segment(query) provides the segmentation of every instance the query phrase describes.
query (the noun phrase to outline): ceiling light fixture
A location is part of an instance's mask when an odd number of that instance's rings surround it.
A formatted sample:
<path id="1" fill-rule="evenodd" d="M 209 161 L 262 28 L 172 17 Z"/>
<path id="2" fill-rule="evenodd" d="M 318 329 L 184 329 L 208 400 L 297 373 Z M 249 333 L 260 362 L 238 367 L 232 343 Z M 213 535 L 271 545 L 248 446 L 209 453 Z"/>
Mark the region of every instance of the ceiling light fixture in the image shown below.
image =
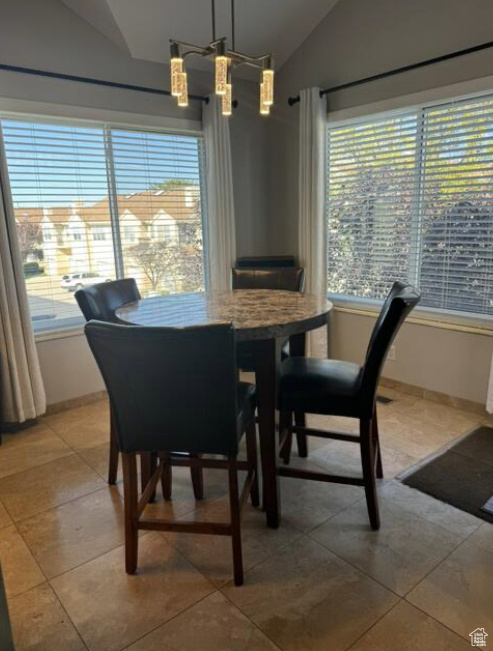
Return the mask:
<path id="1" fill-rule="evenodd" d="M 216 38 L 215 0 L 211 0 L 212 18 L 212 42 L 206 47 L 201 47 L 171 39 L 170 44 L 170 56 L 171 94 L 177 97 L 179 106 L 188 106 L 187 74 L 184 65 L 184 58 L 194 55 L 215 60 L 215 93 L 222 98 L 222 115 L 229 116 L 232 112 L 232 86 L 231 79 L 232 71 L 241 65 L 246 65 L 262 70 L 262 80 L 260 84 L 260 114 L 269 115 L 271 106 L 274 102 L 274 64 L 272 54 L 257 56 L 248 55 L 235 51 L 235 21 L 234 0 L 231 0 L 231 29 L 232 49 L 227 49 L 227 37 Z"/>

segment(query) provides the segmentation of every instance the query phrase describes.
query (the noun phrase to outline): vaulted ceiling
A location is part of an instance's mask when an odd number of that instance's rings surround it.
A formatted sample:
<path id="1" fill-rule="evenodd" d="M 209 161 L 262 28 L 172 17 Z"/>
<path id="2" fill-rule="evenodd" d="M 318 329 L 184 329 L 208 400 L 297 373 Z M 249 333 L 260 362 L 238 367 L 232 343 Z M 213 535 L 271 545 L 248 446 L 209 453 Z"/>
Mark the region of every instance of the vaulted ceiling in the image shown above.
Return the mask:
<path id="1" fill-rule="evenodd" d="M 207 45 L 211 39 L 211 4 L 209 0 L 61 0 L 70 8 L 134 58 L 167 63 L 169 59 L 169 39 L 173 38 L 199 45 Z M 283 64 L 339 0 L 237 0 L 235 4 L 236 50 L 252 54 L 275 53 L 277 69 Z M 231 0 L 216 0 L 216 36 L 227 36 L 231 43 Z M 187 66 L 199 69 L 209 69 L 211 65 L 197 57 L 187 60 Z"/>

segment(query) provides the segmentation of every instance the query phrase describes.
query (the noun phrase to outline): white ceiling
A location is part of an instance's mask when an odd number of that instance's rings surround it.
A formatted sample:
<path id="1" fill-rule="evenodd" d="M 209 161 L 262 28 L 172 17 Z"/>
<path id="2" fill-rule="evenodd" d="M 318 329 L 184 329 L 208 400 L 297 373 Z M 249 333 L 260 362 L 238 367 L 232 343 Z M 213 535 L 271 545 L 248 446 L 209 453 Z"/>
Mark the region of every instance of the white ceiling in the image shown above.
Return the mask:
<path id="1" fill-rule="evenodd" d="M 61 0 L 73 10 L 118 45 L 128 50 L 132 57 L 160 62 L 169 62 L 169 38 L 206 46 L 212 39 L 211 18 L 211 4 L 209 0 Z M 249 54 L 262 54 L 274 52 L 278 69 L 301 44 L 339 0 L 235 0 L 236 49 Z M 216 0 L 216 36 L 227 36 L 231 46 L 231 0 Z M 187 67 L 210 68 L 210 63 L 192 56 L 187 62 Z"/>

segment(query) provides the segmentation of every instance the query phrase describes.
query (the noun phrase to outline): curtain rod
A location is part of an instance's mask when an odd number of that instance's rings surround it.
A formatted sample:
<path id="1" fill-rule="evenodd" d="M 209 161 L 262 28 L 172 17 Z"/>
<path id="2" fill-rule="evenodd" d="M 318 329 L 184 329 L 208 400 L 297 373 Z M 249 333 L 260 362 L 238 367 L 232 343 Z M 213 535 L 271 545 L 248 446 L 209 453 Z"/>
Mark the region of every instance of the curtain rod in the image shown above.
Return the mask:
<path id="1" fill-rule="evenodd" d="M 320 92 L 321 97 L 328 94 L 347 89 L 414 70 L 434 64 L 477 52 L 488 49 L 493 47 L 493 41 L 443 55 L 382 73 L 322 90 Z M 288 98 L 288 102 L 289 106 L 293 106 L 300 101 L 300 95 Z"/>
<path id="2" fill-rule="evenodd" d="M 23 67 L 4 64 L 0 64 L 0 70 L 56 79 L 72 81 L 106 87 L 123 89 L 140 92 L 167 96 L 171 96 L 171 92 L 167 90 L 143 86 L 110 81 L 87 77 L 78 76 Z M 188 99 L 206 103 L 210 100 L 206 97 L 190 94 Z"/>

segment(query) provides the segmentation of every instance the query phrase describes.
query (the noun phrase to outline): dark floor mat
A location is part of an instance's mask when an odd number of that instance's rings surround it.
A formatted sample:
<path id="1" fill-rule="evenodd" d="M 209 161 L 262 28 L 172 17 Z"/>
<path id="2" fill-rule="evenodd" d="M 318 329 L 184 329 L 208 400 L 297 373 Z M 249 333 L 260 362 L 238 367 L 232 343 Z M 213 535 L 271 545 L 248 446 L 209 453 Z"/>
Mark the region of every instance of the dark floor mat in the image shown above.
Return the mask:
<path id="1" fill-rule="evenodd" d="M 403 483 L 489 522 L 493 523 L 493 515 L 485 512 L 481 509 L 493 495 L 493 429 L 488 427 L 480 427 L 443 454 L 435 458 L 404 479 Z"/>

